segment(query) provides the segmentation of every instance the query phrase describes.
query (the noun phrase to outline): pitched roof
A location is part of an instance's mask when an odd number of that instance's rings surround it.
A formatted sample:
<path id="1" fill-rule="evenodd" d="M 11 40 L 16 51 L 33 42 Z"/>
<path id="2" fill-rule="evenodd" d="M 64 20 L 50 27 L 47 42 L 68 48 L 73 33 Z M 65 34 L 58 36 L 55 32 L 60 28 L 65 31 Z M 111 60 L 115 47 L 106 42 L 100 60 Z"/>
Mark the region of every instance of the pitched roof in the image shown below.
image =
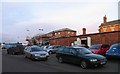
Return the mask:
<path id="1" fill-rule="evenodd" d="M 101 23 L 100 27 L 101 26 L 112 25 L 116 24 L 120 24 L 120 19 L 112 21 L 110 21 L 105 23 Z"/>
<path id="2" fill-rule="evenodd" d="M 63 29 L 59 29 L 48 33 L 58 32 L 65 31 L 77 32 L 76 31 L 68 28 L 61 28 Z"/>

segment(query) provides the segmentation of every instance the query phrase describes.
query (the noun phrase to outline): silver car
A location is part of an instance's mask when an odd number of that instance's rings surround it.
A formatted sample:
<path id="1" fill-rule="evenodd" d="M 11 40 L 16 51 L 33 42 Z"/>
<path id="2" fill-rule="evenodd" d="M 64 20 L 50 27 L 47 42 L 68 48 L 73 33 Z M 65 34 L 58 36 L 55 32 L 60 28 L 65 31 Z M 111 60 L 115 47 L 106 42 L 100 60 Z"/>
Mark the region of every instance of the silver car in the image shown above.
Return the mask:
<path id="1" fill-rule="evenodd" d="M 46 48 L 44 47 L 46 49 L 42 49 L 48 52 L 50 54 L 56 53 L 59 49 L 61 46 L 46 46 Z"/>
<path id="2" fill-rule="evenodd" d="M 47 60 L 49 56 L 48 52 L 47 52 L 43 50 L 38 46 L 27 46 L 24 50 L 24 56 L 27 58 L 29 58 L 33 60 Z"/>

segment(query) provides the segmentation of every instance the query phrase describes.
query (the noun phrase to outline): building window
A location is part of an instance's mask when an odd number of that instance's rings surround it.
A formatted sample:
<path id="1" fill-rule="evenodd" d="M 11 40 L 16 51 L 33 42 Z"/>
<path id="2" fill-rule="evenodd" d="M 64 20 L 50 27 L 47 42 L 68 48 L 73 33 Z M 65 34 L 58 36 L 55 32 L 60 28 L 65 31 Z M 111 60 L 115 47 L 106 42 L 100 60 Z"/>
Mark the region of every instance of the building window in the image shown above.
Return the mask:
<path id="1" fill-rule="evenodd" d="M 57 35 L 57 33 L 54 34 Z"/>
<path id="2" fill-rule="evenodd" d="M 115 31 L 113 26 L 112 28 L 111 26 L 111 31 Z"/>
<path id="3" fill-rule="evenodd" d="M 103 28 L 103 32 L 106 32 L 106 28 Z"/>
<path id="4" fill-rule="evenodd" d="M 61 32 L 57 33 L 60 34 L 60 33 Z"/>
<path id="5" fill-rule="evenodd" d="M 67 33 L 70 34 L 70 32 Z"/>
<path id="6" fill-rule="evenodd" d="M 71 33 L 74 34 L 74 32 Z"/>

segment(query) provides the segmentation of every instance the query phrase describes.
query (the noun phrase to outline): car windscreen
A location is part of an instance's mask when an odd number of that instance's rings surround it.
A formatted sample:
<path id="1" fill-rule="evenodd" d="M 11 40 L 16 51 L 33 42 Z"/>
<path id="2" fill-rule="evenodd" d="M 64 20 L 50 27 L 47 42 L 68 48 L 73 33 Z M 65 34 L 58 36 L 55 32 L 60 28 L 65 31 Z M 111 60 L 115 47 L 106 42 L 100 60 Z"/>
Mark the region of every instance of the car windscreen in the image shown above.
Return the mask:
<path id="1" fill-rule="evenodd" d="M 115 44 L 111 46 L 110 49 L 119 49 L 120 51 L 120 44 Z"/>
<path id="2" fill-rule="evenodd" d="M 100 48 L 100 47 L 99 43 L 98 45 L 93 45 L 88 49 L 92 50 L 96 50 Z"/>
<path id="3" fill-rule="evenodd" d="M 92 53 L 89 49 L 85 48 L 77 48 L 77 52 L 80 54 L 92 54 Z"/>
<path id="4" fill-rule="evenodd" d="M 43 51 L 40 47 L 39 47 L 32 47 L 31 50 L 31 52 Z"/>

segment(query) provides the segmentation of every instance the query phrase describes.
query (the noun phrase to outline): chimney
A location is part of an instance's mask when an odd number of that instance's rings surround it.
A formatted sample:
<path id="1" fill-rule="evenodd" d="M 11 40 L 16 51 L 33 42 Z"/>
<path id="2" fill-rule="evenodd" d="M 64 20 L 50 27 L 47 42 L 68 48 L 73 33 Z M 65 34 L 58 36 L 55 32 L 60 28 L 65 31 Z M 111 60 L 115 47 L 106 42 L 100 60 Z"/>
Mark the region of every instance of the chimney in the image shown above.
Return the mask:
<path id="1" fill-rule="evenodd" d="M 106 14 L 103 18 L 103 23 L 106 23 L 107 21 L 107 19 Z"/>
<path id="2" fill-rule="evenodd" d="M 86 33 L 86 28 L 81 29 L 83 30 L 83 35 L 87 34 Z"/>

